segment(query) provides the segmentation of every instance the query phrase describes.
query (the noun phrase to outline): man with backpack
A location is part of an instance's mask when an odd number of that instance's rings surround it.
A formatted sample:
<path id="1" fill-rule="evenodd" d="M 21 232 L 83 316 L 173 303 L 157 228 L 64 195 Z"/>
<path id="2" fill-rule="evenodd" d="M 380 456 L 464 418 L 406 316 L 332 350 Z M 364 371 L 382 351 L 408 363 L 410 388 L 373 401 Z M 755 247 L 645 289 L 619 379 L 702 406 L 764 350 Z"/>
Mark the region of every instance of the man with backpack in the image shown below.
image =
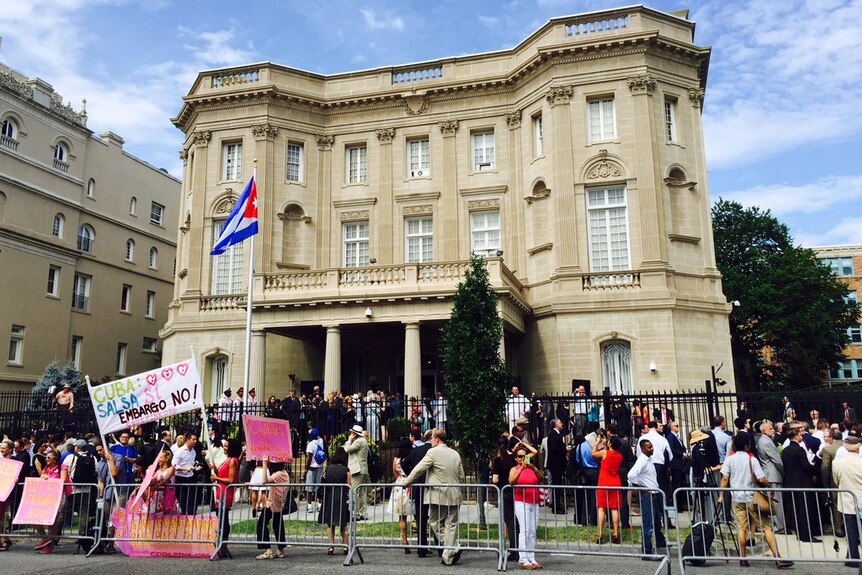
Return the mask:
<path id="1" fill-rule="evenodd" d="M 317 428 L 312 428 L 309 432 L 310 439 L 306 449 L 306 490 L 307 512 L 312 514 L 315 510 L 314 506 L 315 494 L 315 484 L 320 484 L 322 480 L 323 466 L 327 459 L 327 455 L 324 440 L 319 437 L 319 432 Z"/>
<path id="2" fill-rule="evenodd" d="M 67 472 L 72 484 L 72 495 L 67 498 L 65 522 L 66 526 L 72 526 L 73 514 L 77 512 L 79 520 L 78 534 L 83 538 L 94 537 L 94 531 L 98 478 L 96 468 L 96 458 L 89 452 L 87 440 L 82 439 L 76 441 L 74 454 L 66 459 L 63 466 L 67 468 Z M 88 551 L 93 542 L 88 539 L 79 539 L 78 544 Z"/>

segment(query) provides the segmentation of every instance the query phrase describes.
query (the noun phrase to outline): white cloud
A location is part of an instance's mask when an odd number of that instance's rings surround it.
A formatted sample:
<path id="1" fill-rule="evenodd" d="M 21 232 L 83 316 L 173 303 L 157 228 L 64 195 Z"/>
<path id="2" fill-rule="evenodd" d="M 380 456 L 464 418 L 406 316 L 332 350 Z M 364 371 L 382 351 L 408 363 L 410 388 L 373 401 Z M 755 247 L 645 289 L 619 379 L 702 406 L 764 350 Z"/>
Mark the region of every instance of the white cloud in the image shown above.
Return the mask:
<path id="1" fill-rule="evenodd" d="M 798 185 L 781 184 L 764 186 L 757 186 L 747 189 L 718 194 L 724 199 L 736 201 L 747 207 L 754 206 L 770 210 L 778 217 L 794 214 L 810 214 L 832 210 L 842 204 L 849 204 L 855 207 L 862 201 L 862 174 L 852 176 L 828 176 L 817 181 Z"/>
<path id="2" fill-rule="evenodd" d="M 808 232 L 796 235 L 794 239 L 799 244 L 808 247 L 855 244 L 862 245 L 862 218 L 845 218 L 831 228 L 820 234 Z"/>
<path id="3" fill-rule="evenodd" d="M 497 25 L 499 20 L 495 17 L 480 15 L 478 18 L 480 24 L 487 27 L 491 28 L 495 28 Z"/>
<path id="4" fill-rule="evenodd" d="M 386 29 L 400 31 L 404 29 L 404 22 L 402 18 L 398 16 L 393 16 L 389 13 L 379 19 L 374 10 L 365 8 L 367 9 L 360 9 L 366 23 L 367 30 L 384 30 Z"/>
<path id="5" fill-rule="evenodd" d="M 711 167 L 730 167 L 767 158 L 785 150 L 817 142 L 838 141 L 862 133 L 862 117 L 858 113 L 858 94 L 862 87 L 862 51 L 858 40 L 862 35 L 862 0 L 820 2 L 755 0 L 703 3 L 691 17 L 698 22 L 698 40 L 708 39 L 713 48 L 704 114 L 704 128 Z"/>

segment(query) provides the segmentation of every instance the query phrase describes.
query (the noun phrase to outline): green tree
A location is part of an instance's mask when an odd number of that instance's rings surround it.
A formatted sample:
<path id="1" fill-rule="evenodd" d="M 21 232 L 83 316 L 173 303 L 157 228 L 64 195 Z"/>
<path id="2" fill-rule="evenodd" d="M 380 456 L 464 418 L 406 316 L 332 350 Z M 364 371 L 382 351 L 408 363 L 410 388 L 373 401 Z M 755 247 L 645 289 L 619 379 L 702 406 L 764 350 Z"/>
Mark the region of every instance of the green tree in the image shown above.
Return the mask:
<path id="1" fill-rule="evenodd" d="M 62 369 L 62 376 L 63 384 L 69 384 L 73 393 L 77 392 L 80 387 L 84 385 L 84 381 L 73 362 L 69 361 Z"/>
<path id="2" fill-rule="evenodd" d="M 712 216 L 717 265 L 723 276 L 723 290 L 729 301 L 739 301 L 740 306 L 734 306 L 729 320 L 736 382 L 739 389 L 754 390 L 781 384 L 789 388 L 809 387 L 822 382 L 829 367 L 842 359 L 844 347 L 849 344 L 848 328 L 858 322 L 859 306 L 847 298 L 849 290 L 817 257 L 813 250 L 794 245 L 787 226 L 781 223 L 769 212 L 755 207 L 746 209 L 738 203 L 720 199 L 712 208 Z"/>
<path id="3" fill-rule="evenodd" d="M 58 362 L 55 361 L 50 363 L 46 368 L 42 375 L 35 385 L 32 391 L 33 394 L 38 394 L 45 393 L 53 387 L 57 390 L 62 386 L 62 374 Z"/>
<path id="4" fill-rule="evenodd" d="M 490 286 L 485 259 L 474 255 L 463 281 L 458 285 L 449 322 L 443 329 L 442 351 L 449 409 L 452 415 L 449 421 L 459 440 L 462 454 L 476 463 L 477 470 L 486 468 L 485 462 L 496 447 L 502 424 L 506 399 L 505 390 L 508 377 L 499 355 L 499 347 L 502 335 L 502 323 L 497 310 L 497 297 Z"/>

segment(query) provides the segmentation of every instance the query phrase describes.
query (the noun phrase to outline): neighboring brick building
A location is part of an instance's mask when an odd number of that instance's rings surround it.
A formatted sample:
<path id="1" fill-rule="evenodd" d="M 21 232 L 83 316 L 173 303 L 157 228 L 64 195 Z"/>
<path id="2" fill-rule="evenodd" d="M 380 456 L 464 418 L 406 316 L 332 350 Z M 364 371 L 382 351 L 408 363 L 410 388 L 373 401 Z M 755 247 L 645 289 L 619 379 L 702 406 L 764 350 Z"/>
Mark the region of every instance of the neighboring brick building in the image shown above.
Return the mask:
<path id="1" fill-rule="evenodd" d="M 862 293 L 862 245 L 847 245 L 845 246 L 833 246 L 813 248 L 819 257 L 830 266 L 839 278 L 848 284 L 850 290 L 850 298 L 858 302 L 860 293 Z M 845 350 L 845 361 L 841 362 L 838 367 L 831 369 L 829 375 L 830 381 L 846 383 L 851 382 L 862 382 L 862 327 L 856 325 L 848 330 L 851 343 Z"/>
<path id="2" fill-rule="evenodd" d="M 527 391 L 570 391 L 573 379 L 590 381 L 593 391 L 607 385 L 614 391 L 668 390 L 701 385 L 719 361 L 731 366 L 727 303 L 715 263 L 701 116 L 710 50 L 693 44 L 695 26 L 684 13 L 665 14 L 641 6 L 552 19 L 513 49 L 340 74 L 322 75 L 269 63 L 200 72 L 174 122 L 185 133 L 182 224 L 178 247 L 178 279 L 164 336 L 166 363 L 186 357 L 193 346 L 204 375 L 207 400 L 214 400 L 225 386 L 239 387 L 243 371 L 248 242 L 215 259 L 208 254 L 224 220 L 257 165 L 261 233 L 256 241 L 251 379 L 260 397 L 286 392 L 289 373 L 301 380 L 323 381 L 327 390 L 365 391 L 369 383 L 413 396 L 441 388 L 440 329 L 449 318 L 453 294 L 472 252 L 486 255 L 506 334 L 502 354 Z"/>

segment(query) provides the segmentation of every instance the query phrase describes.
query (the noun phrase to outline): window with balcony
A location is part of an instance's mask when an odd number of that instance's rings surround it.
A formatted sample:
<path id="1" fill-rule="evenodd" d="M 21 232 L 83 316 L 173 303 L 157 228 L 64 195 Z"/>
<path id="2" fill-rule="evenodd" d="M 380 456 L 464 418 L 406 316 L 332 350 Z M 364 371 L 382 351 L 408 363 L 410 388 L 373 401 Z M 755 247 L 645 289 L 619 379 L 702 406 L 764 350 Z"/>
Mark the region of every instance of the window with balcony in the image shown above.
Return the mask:
<path id="1" fill-rule="evenodd" d="M 68 162 L 69 160 L 69 156 L 68 147 L 63 142 L 58 142 L 54 147 L 54 163 L 53 161 L 54 168 L 67 173 L 69 166 Z"/>
<path id="2" fill-rule="evenodd" d="M 485 256 L 496 256 L 501 249 L 501 239 L 500 214 L 499 210 L 490 210 L 492 211 L 472 212 L 470 215 L 471 237 L 471 249 L 474 254 Z"/>
<path id="3" fill-rule="evenodd" d="M 243 247 L 243 242 L 228 247 L 224 253 L 211 258 L 213 268 L 212 273 L 212 282 L 211 291 L 212 295 L 224 295 L 241 293 L 242 289 L 243 273 L 242 275 L 244 254 Z M 214 245 L 223 229 L 226 220 L 215 220 L 213 224 L 213 236 L 212 241 Z"/>
<path id="4" fill-rule="evenodd" d="M 604 188 L 587 190 L 587 205 L 590 270 L 596 272 L 629 270 L 630 266 L 626 195 L 626 191 L 624 185 Z"/>
<path id="5" fill-rule="evenodd" d="M 616 139 L 614 99 L 612 98 L 599 99 L 588 101 L 588 118 L 590 141 L 597 142 Z"/>
<path id="6" fill-rule="evenodd" d="M 364 145 L 350 146 L 346 148 L 346 165 L 347 183 L 365 183 L 367 180 L 367 147 Z"/>
<path id="7" fill-rule="evenodd" d="M 18 131 L 19 131 L 17 123 L 11 118 L 6 117 L 2 122 L 2 128 L 0 128 L 0 145 L 13 151 L 17 150 L 18 140 Z"/>
<path id="8" fill-rule="evenodd" d="M 304 143 L 288 142 L 287 147 L 286 178 L 287 181 L 300 183 L 304 181 Z"/>
<path id="9" fill-rule="evenodd" d="M 369 263 L 369 223 L 367 222 L 353 222 L 343 224 L 343 267 L 356 267 L 367 266 Z"/>
<path id="10" fill-rule="evenodd" d="M 431 217 L 425 218 L 413 218 L 405 220 L 407 256 L 407 262 L 414 263 L 423 263 L 433 261 L 433 221 Z"/>
<path id="11" fill-rule="evenodd" d="M 93 253 L 95 237 L 94 231 L 92 227 L 86 224 L 82 224 L 78 230 L 77 243 L 77 249 L 86 253 Z"/>
<path id="12" fill-rule="evenodd" d="M 242 142 L 232 142 L 223 144 L 223 168 L 222 179 L 226 181 L 240 180 L 242 176 Z"/>
<path id="13" fill-rule="evenodd" d="M 476 132 L 471 135 L 473 162 L 473 170 L 477 172 L 480 171 L 493 170 L 495 167 L 495 135 L 493 130 Z"/>
<path id="14" fill-rule="evenodd" d="M 75 273 L 73 287 L 72 309 L 78 311 L 83 311 L 85 312 L 89 310 L 89 301 L 91 281 L 91 276 L 79 273 Z"/>
<path id="15" fill-rule="evenodd" d="M 430 177 L 430 171 L 429 140 L 426 136 L 426 138 L 411 140 L 407 141 L 408 163 L 408 177 L 413 178 Z"/>
<path id="16" fill-rule="evenodd" d="M 18 325 L 12 325 L 8 359 L 8 363 L 14 365 L 22 365 L 23 361 L 23 352 L 25 327 Z"/>

